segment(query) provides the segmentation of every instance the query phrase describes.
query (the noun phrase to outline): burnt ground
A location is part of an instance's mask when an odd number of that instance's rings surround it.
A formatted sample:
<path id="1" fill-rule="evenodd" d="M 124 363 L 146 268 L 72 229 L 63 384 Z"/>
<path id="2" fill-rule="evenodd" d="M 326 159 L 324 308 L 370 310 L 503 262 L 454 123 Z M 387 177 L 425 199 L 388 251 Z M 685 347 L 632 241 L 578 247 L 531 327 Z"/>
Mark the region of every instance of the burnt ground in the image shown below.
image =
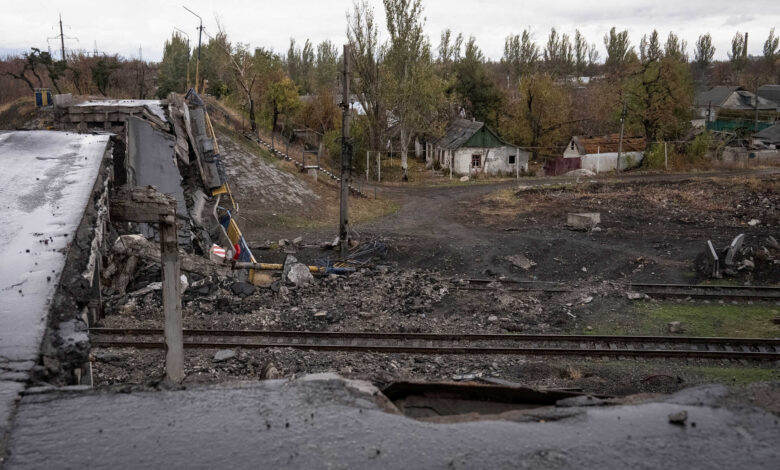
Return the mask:
<path id="1" fill-rule="evenodd" d="M 725 174 L 657 175 L 575 182 L 571 179 L 534 179 L 496 184 L 471 184 L 429 188 L 382 187 L 380 197 L 396 201 L 400 208 L 392 215 L 355 226 L 356 235 L 363 241 L 381 239 L 388 253 L 354 276 L 322 276 L 312 287 L 258 288 L 242 299 L 232 293 L 233 280 L 193 279 L 184 300 L 184 324 L 190 328 L 287 329 L 345 331 L 479 332 L 617 332 L 643 327 L 642 333 L 667 334 L 664 323 L 646 323 L 647 309 L 679 311 L 693 302 L 632 302 L 625 299 L 629 281 L 694 283 L 703 280 L 694 270 L 694 261 L 708 239 L 724 247 L 737 233 L 746 233 L 745 246 L 757 251 L 768 235 L 777 235 L 780 180 L 772 169 Z M 715 380 L 733 383 L 778 379 L 776 368 L 707 361 L 577 361 L 508 357 L 465 357 L 327 353 L 271 349 L 256 351 L 237 351 L 235 358 L 216 363 L 213 351 L 188 351 L 187 382 L 217 382 L 230 379 L 264 378 L 330 370 L 380 383 L 406 379 L 448 380 L 463 375 L 493 377 L 539 387 L 578 387 L 593 393 L 669 392 L 691 384 Z M 162 353 L 104 349 L 94 351 L 96 384 L 104 386 L 155 382 L 162 374 Z M 159 292 L 110 299 L 103 327 L 152 327 L 161 325 Z M 485 291 L 458 290 L 457 278 L 502 278 L 564 282 L 574 289 L 566 294 L 517 293 L 495 286 Z M 303 235 L 305 244 L 332 240 L 336 226 L 248 228 L 254 245 Z M 312 247 L 275 249 L 255 251 L 262 261 L 279 262 L 290 252 L 306 262 L 335 257 L 335 252 Z M 564 226 L 567 212 L 601 212 L 601 231 L 571 231 Z M 745 271 L 725 282 L 771 282 L 769 277 Z M 737 305 L 733 309 L 758 309 L 761 315 L 777 315 L 777 304 Z M 525 271 L 506 258 L 521 253 L 537 264 Z M 764 322 L 746 334 L 778 336 L 777 327 Z M 131 291 L 157 279 L 153 269 L 132 284 Z M 731 304 L 711 307 L 709 303 L 692 305 L 698 313 L 732 308 Z M 689 335 L 712 331 L 692 326 Z"/>

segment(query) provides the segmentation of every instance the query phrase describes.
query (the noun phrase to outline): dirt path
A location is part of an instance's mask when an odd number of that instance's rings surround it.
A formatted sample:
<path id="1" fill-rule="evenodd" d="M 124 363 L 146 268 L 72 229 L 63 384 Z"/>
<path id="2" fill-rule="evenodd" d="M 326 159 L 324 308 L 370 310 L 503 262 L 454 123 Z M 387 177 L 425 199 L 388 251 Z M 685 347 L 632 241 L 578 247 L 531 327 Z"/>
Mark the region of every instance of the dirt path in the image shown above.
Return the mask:
<path id="1" fill-rule="evenodd" d="M 400 200 L 401 208 L 391 216 L 355 227 L 361 235 L 380 235 L 390 240 L 394 253 L 393 260 L 406 267 L 432 267 L 456 275 L 481 276 L 492 274 L 501 274 L 523 279 L 590 281 L 596 278 L 650 281 L 688 282 L 681 272 L 691 266 L 692 259 L 706 240 L 670 240 L 666 233 L 650 230 L 638 237 L 621 238 L 600 233 L 572 232 L 563 228 L 563 221 L 554 229 L 537 230 L 531 225 L 510 232 L 473 222 L 471 215 L 482 197 L 499 190 L 518 187 L 516 180 L 494 184 L 478 184 L 431 188 L 383 187 L 379 195 Z M 656 174 L 616 177 L 580 178 L 581 181 L 599 181 L 620 183 L 641 182 L 668 183 L 715 178 L 764 178 L 780 173 L 776 168 L 740 171 L 675 174 Z M 524 186 L 556 185 L 577 182 L 575 178 L 529 178 L 519 181 Z M 524 272 L 503 259 L 517 253 L 523 253 L 539 265 Z"/>

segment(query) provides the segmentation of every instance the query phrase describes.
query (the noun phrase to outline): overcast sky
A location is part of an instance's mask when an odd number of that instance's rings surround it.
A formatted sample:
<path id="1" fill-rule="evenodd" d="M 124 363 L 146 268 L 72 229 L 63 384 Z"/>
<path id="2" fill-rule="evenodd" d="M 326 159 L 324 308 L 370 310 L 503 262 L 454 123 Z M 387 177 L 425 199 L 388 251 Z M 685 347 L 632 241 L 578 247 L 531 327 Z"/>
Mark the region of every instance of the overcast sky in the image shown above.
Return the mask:
<path id="1" fill-rule="evenodd" d="M 434 47 L 438 44 L 441 31 L 448 28 L 465 36 L 474 35 L 478 44 L 489 58 L 501 59 L 505 36 L 530 28 L 537 42 L 543 44 L 551 27 L 573 35 L 576 27 L 599 49 L 600 61 L 604 59 L 603 35 L 613 26 L 629 30 L 632 44 L 637 45 L 642 35 L 656 27 L 664 38 L 672 30 L 688 42 L 690 55 L 698 35 L 708 32 L 712 35 L 718 59 L 725 59 L 735 32 L 749 32 L 749 54 L 760 55 L 770 28 L 780 26 L 780 8 L 778 0 L 598 0 L 594 1 L 450 0 L 423 0 L 427 32 Z M 33 47 L 59 52 L 58 39 L 46 41 L 60 32 L 55 27 L 61 12 L 66 34 L 79 40 L 66 40 L 66 49 L 93 50 L 96 42 L 98 51 L 128 57 L 138 57 L 140 47 L 146 60 L 160 60 L 165 39 L 178 27 L 188 32 L 193 43 L 197 42 L 197 18 L 182 8 L 182 3 L 167 0 L 93 1 L 76 0 L 27 2 L 4 0 L 0 13 L 0 55 L 25 51 Z M 232 40 L 286 52 L 291 36 L 299 42 L 309 38 L 316 43 L 328 38 L 340 47 L 345 42 L 346 12 L 352 8 L 353 0 L 285 0 L 281 1 L 221 0 L 186 0 L 186 5 L 201 16 L 207 32 L 217 31 L 216 18 L 225 26 Z M 384 31 L 384 14 L 381 0 L 370 0 L 373 6 Z"/>

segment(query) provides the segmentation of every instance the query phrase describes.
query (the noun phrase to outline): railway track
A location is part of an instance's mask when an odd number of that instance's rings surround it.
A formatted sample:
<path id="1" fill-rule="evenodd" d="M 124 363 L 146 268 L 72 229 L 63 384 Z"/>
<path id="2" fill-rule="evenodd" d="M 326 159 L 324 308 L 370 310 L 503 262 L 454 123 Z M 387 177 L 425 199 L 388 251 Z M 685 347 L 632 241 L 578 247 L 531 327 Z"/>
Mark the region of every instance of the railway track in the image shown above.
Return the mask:
<path id="1" fill-rule="evenodd" d="M 396 333 L 268 331 L 252 330 L 184 330 L 184 348 L 291 348 L 324 351 L 433 354 L 488 355 L 594 356 L 599 357 L 651 357 L 780 361 L 780 339 L 630 336 L 560 335 Z M 150 349 L 164 349 L 163 329 L 126 329 L 92 328 L 90 334 L 93 347 L 126 347 Z"/>
<path id="2" fill-rule="evenodd" d="M 780 300 L 780 287 L 768 286 L 744 286 L 710 285 L 671 284 L 649 283 L 634 283 L 626 286 L 625 289 L 655 297 L 667 297 L 709 299 L 756 300 Z M 502 290 L 518 292 L 532 292 L 557 293 L 574 292 L 572 288 L 562 283 L 537 281 L 504 280 L 482 279 L 464 279 L 462 284 L 454 286 L 460 290 L 480 291 L 493 289 L 485 286 L 491 283 L 505 284 L 513 287 L 506 287 Z"/>

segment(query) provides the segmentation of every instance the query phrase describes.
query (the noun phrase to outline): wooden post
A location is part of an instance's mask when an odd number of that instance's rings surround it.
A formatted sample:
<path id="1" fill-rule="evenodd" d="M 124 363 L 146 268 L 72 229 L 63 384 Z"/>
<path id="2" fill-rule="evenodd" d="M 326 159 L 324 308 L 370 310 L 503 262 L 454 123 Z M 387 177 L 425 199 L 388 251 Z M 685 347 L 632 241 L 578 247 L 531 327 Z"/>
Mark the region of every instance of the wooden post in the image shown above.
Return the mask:
<path id="1" fill-rule="evenodd" d="M 152 187 L 141 187 L 121 186 L 115 190 L 110 202 L 109 211 L 113 221 L 123 221 L 153 223 L 160 223 L 162 292 L 164 316 L 164 330 L 166 349 L 166 377 L 169 382 L 180 383 L 184 378 L 184 364 L 180 272 L 178 253 L 178 239 L 175 214 L 176 202 L 174 198 L 160 193 Z"/>
<path id="2" fill-rule="evenodd" d="M 665 165 L 665 169 L 668 170 L 668 157 L 667 146 L 667 142 L 664 142 L 664 147 Z"/>
<path id="3" fill-rule="evenodd" d="M 381 152 L 378 152 L 377 155 L 377 160 L 378 178 L 378 182 L 381 182 Z"/>
<path id="4" fill-rule="evenodd" d="M 349 247 L 348 242 L 348 203 L 352 153 L 352 142 L 350 136 L 350 89 L 351 67 L 351 50 L 350 45 L 344 45 L 343 52 L 344 64 L 342 83 L 343 87 L 342 94 L 342 135 L 341 158 L 341 170 L 340 187 L 341 191 L 339 239 L 340 245 L 340 256 L 345 259 Z"/>
<path id="5" fill-rule="evenodd" d="M 370 155 L 370 151 L 367 151 L 366 156 L 366 181 L 370 180 L 369 179 L 369 168 L 370 164 L 369 161 Z"/>
<path id="6" fill-rule="evenodd" d="M 180 269 L 178 257 L 178 235 L 174 216 L 167 215 L 160 218 L 160 226 L 162 277 L 162 295 L 164 314 L 164 328 L 166 355 L 166 378 L 173 383 L 180 383 L 184 378 L 184 363 L 181 294 Z"/>
<path id="7" fill-rule="evenodd" d="M 624 100 L 620 121 L 620 125 L 621 123 L 620 130 L 619 139 L 618 152 L 616 164 L 616 169 L 618 173 L 620 170 L 620 160 L 622 152 L 622 148 L 624 128 L 624 123 L 627 110 L 626 103 Z"/>
<path id="8" fill-rule="evenodd" d="M 516 180 L 520 181 L 519 180 L 519 148 L 516 148 L 515 162 L 516 168 Z"/>

